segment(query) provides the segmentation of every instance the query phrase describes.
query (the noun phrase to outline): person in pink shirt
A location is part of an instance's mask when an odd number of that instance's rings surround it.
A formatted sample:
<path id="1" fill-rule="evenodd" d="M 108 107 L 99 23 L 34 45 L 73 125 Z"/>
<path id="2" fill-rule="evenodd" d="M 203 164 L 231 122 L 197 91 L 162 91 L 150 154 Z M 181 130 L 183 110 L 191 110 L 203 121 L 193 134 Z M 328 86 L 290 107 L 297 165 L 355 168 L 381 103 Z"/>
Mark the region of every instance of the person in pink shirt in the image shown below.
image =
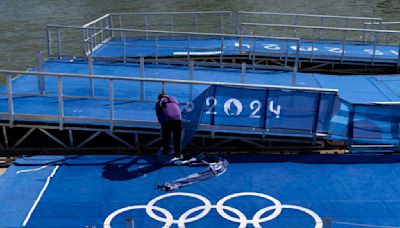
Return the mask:
<path id="1" fill-rule="evenodd" d="M 170 152 L 170 146 L 171 132 L 173 137 L 174 152 L 172 162 L 176 160 L 182 159 L 183 157 L 181 153 L 181 137 L 182 133 L 181 120 L 182 120 L 181 111 L 178 105 L 178 101 L 175 97 L 164 94 L 160 94 L 158 97 L 158 100 L 155 106 L 156 113 L 158 121 L 161 125 L 162 136 L 163 154 L 168 156 Z"/>

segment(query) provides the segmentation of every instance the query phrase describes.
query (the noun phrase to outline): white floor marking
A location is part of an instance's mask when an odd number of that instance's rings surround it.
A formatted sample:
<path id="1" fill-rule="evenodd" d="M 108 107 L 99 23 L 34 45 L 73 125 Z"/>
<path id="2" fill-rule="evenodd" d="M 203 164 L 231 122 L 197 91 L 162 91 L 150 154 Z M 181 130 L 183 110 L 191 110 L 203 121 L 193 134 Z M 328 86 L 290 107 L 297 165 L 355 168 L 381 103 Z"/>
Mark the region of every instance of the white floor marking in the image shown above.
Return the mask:
<path id="1" fill-rule="evenodd" d="M 103 228 L 111 228 L 111 223 L 114 218 L 120 214 L 127 211 L 137 209 L 145 209 L 148 216 L 157 221 L 164 223 L 163 228 L 169 228 L 175 224 L 177 224 L 179 228 L 185 228 L 187 223 L 197 221 L 205 217 L 209 213 L 211 209 L 215 209 L 220 216 L 225 219 L 239 224 L 239 228 L 244 228 L 251 224 L 257 228 L 261 228 L 261 223 L 267 222 L 279 216 L 283 208 L 284 209 L 291 209 L 300 211 L 306 213 L 314 219 L 315 223 L 315 228 L 322 228 L 323 223 L 320 217 L 313 211 L 307 208 L 295 205 L 290 205 L 282 204 L 280 201 L 273 197 L 265 194 L 254 192 L 242 192 L 236 193 L 226 196 L 221 199 L 214 206 L 206 197 L 193 193 L 177 192 L 175 193 L 168 193 L 156 197 L 150 201 L 145 205 L 135 205 L 122 208 L 110 214 L 105 220 L 103 224 Z M 159 207 L 154 205 L 159 201 L 173 196 L 184 196 L 194 198 L 202 201 L 204 205 L 194 207 L 188 210 L 181 215 L 180 215 L 178 219 L 174 219 L 173 213 L 164 208 Z M 240 209 L 225 205 L 223 204 L 227 201 L 241 196 L 250 196 L 262 198 L 273 202 L 273 206 L 268 206 L 256 212 L 251 219 L 247 218 L 244 212 L 240 211 Z M 272 210 L 274 212 L 268 216 L 262 217 L 265 213 Z M 162 213 L 164 217 L 161 216 L 154 213 L 154 210 Z M 225 210 L 231 212 L 231 214 L 226 214 Z M 238 216 L 233 218 L 232 214 Z"/>
<path id="2" fill-rule="evenodd" d="M 57 171 L 59 167 L 58 165 L 55 167 L 50 175 L 49 177 L 48 175 L 46 182 L 38 196 L 29 212 L 24 221 L 22 225 L 24 227 L 25 227 L 30 219 L 31 216 L 38 204 L 43 195 L 47 188 L 49 184 L 52 177 L 54 177 L 54 176 Z"/>
<path id="3" fill-rule="evenodd" d="M 49 166 L 41 166 L 41 167 L 33 169 L 20 170 L 16 172 L 18 174 L 27 172 L 31 172 L 38 171 L 47 167 Z"/>

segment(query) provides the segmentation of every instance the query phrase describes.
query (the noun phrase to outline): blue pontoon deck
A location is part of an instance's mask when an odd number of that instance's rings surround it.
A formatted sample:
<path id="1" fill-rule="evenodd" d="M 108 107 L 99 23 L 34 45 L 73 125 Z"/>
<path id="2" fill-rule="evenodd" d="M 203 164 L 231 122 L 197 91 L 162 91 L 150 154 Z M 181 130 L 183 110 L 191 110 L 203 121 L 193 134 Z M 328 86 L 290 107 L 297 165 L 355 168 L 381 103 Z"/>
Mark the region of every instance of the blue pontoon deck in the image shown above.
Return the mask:
<path id="1" fill-rule="evenodd" d="M 138 149 L 141 134 L 158 135 L 158 125 L 154 116 L 153 103 L 160 91 L 176 95 L 182 103 L 182 109 L 194 104 L 205 108 L 199 111 L 201 139 L 220 139 L 215 145 L 230 143 L 234 140 L 243 141 L 261 148 L 277 138 L 295 142 L 303 140 L 322 147 L 327 140 L 339 141 L 349 149 L 359 146 L 363 148 L 371 146 L 394 152 L 399 144 L 399 120 L 397 112 L 399 99 L 398 75 L 347 76 L 301 73 L 297 71 L 303 62 L 321 61 L 325 64 L 358 64 L 371 66 L 388 64 L 397 68 L 399 61 L 397 31 L 384 29 L 384 22 L 378 18 L 244 12 L 224 12 L 108 14 L 83 26 L 69 26 L 51 25 L 47 27 L 48 60 L 43 60 L 42 53 L 38 54 L 36 67 L 28 72 L 1 71 L 7 83 L 2 88 L 1 114 L 3 121 L 4 148 L 15 149 L 37 129 L 52 139 L 60 147 L 75 148 L 72 131 L 94 127 L 95 133 L 77 145 L 81 147 L 103 132 L 129 148 Z M 16 142 L 10 143 L 7 136 L 7 128 L 24 127 L 29 128 Z M 113 133 L 121 130 L 126 133 L 134 132 L 135 143 Z M 49 132 L 55 129 L 65 130 L 66 138 L 61 139 Z M 274 33 L 276 27 L 288 32 L 293 35 Z M 160 139 L 156 137 L 150 140 L 147 145 L 152 145 Z M 143 17 L 142 24 L 131 17 Z M 295 23 L 290 25 L 284 21 L 294 19 Z M 187 18 L 183 24 L 176 18 Z M 302 31 L 310 28 L 312 33 Z M 203 143 L 203 147 L 212 147 Z"/>

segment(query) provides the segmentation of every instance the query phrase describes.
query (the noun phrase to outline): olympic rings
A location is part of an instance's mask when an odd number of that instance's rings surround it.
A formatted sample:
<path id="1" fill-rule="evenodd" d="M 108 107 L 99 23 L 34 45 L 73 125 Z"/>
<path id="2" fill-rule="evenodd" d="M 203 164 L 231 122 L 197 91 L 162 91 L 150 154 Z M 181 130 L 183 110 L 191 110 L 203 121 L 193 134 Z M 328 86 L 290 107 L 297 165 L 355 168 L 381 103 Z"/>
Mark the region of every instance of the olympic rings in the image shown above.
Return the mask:
<path id="1" fill-rule="evenodd" d="M 208 214 L 211 209 L 211 204 L 209 200 L 202 196 L 192 193 L 179 192 L 175 193 L 170 193 L 159 196 L 150 201 L 147 205 L 146 210 L 147 214 L 154 219 L 163 222 L 172 222 L 176 224 L 178 222 L 177 220 L 169 221 L 168 219 L 160 217 L 153 212 L 152 208 L 153 208 L 155 203 L 160 200 L 166 198 L 174 196 L 187 196 L 191 197 L 196 198 L 204 202 L 204 210 L 199 214 L 195 216 L 184 221 L 184 223 L 189 223 L 198 220 Z"/>
<path id="2" fill-rule="evenodd" d="M 198 194 L 182 192 L 177 192 L 175 193 L 168 193 L 157 197 L 148 202 L 146 205 L 135 205 L 122 208 L 110 214 L 105 220 L 103 226 L 105 228 L 111 228 L 111 221 L 118 215 L 129 210 L 140 209 L 145 209 L 147 214 L 153 219 L 164 223 L 163 228 L 168 228 L 175 224 L 177 224 L 179 228 L 184 228 L 188 222 L 189 223 L 199 220 L 207 215 L 212 209 L 216 209 L 218 214 L 225 219 L 239 224 L 238 228 L 245 228 L 250 224 L 257 228 L 261 227 L 261 223 L 269 221 L 279 216 L 283 208 L 284 209 L 292 209 L 301 211 L 311 216 L 315 222 L 315 228 L 322 228 L 323 224 L 322 219 L 314 212 L 310 209 L 294 205 L 285 205 L 275 198 L 265 194 L 254 192 L 244 192 L 236 193 L 226 196 L 218 201 L 216 205 L 212 205 L 208 199 Z M 154 205 L 159 201 L 173 196 L 182 196 L 194 198 L 202 201 L 204 205 L 194 207 L 186 211 L 177 219 L 166 209 Z M 274 205 L 265 207 L 259 210 L 253 215 L 252 219 L 248 219 L 245 214 L 238 209 L 233 207 L 224 205 L 226 201 L 243 196 L 253 196 L 270 200 Z M 265 213 L 274 209 L 273 213 L 265 217 L 262 217 Z M 154 213 L 154 209 L 164 215 L 164 218 Z M 224 211 L 228 211 L 236 215 L 238 217 L 233 217 Z M 189 216 L 199 211 L 202 211 L 200 213 L 192 217 Z"/>
<path id="3" fill-rule="evenodd" d="M 273 219 L 277 217 L 281 212 L 282 208 L 282 204 L 276 199 L 268 195 L 263 194 L 254 192 L 244 192 L 240 193 L 237 193 L 229 195 L 223 198 L 217 202 L 217 210 L 220 215 L 226 219 L 231 221 L 238 222 L 242 222 L 236 218 L 232 217 L 229 215 L 225 213 L 221 206 L 228 200 L 234 198 L 242 196 L 256 196 L 267 199 L 271 201 L 275 204 L 275 211 L 270 215 L 260 221 L 257 221 L 257 223 L 268 221 Z M 253 223 L 254 218 L 253 220 L 248 220 L 247 224 L 248 223 Z"/>

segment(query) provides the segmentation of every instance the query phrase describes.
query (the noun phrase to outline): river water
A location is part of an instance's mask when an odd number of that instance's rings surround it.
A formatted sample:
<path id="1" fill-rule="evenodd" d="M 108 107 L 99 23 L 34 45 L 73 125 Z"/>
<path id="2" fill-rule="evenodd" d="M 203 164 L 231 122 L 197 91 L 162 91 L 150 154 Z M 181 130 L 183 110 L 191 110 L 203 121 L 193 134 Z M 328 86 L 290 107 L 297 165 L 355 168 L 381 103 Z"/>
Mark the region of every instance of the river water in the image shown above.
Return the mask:
<path id="1" fill-rule="evenodd" d="M 296 13 L 322 14 L 352 16 L 380 17 L 388 21 L 400 21 L 400 0 L 245 0 L 240 1 L 216 0 L 121 0 L 116 1 L 104 0 L 69 0 L 65 1 L 41 0 L 0 0 L 0 69 L 7 69 L 24 70 L 34 65 L 35 53 L 40 50 L 46 50 L 46 37 L 45 28 L 47 24 L 80 25 L 111 12 L 135 12 L 158 11 L 200 11 L 223 10 L 237 11 L 241 10 L 254 11 Z"/>

